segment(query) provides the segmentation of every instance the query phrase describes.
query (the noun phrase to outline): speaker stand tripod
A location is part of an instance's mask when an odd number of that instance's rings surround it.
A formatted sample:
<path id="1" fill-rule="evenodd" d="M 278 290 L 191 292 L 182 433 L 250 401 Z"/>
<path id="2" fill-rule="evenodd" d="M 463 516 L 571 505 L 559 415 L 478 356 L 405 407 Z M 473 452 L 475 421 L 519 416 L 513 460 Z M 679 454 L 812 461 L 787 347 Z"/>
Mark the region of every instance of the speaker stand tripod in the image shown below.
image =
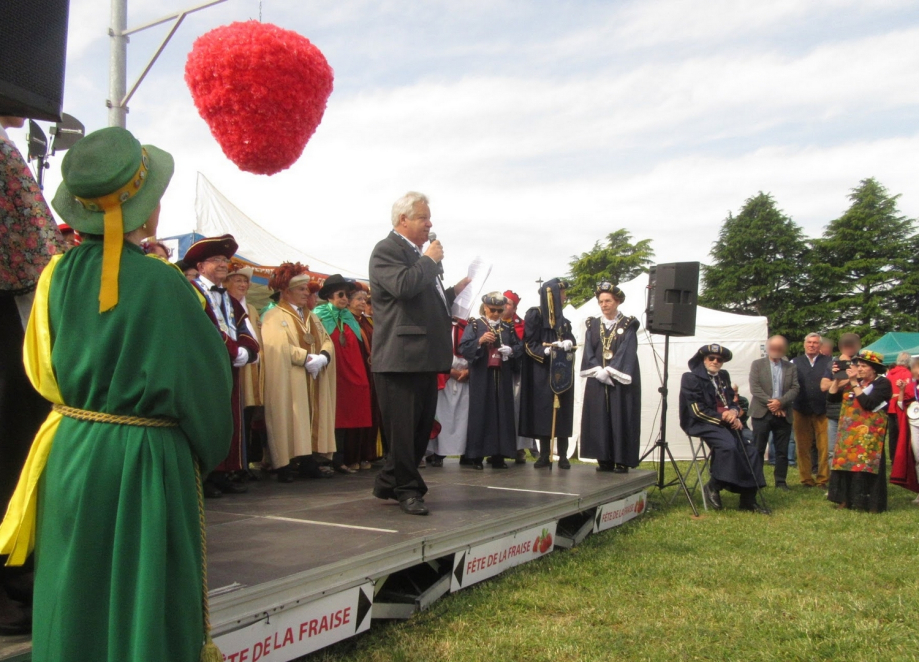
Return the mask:
<path id="1" fill-rule="evenodd" d="M 662 386 L 658 390 L 661 395 L 661 411 L 659 435 L 653 447 L 647 450 L 639 460 L 639 464 L 651 455 L 657 456 L 658 474 L 655 486 L 661 493 L 667 487 L 679 484 L 693 512 L 694 517 L 700 517 L 682 473 L 675 460 L 669 447 L 666 437 L 668 402 L 669 357 L 670 333 L 665 334 Z M 668 459 L 677 477 L 668 482 L 665 478 L 665 464 Z"/>

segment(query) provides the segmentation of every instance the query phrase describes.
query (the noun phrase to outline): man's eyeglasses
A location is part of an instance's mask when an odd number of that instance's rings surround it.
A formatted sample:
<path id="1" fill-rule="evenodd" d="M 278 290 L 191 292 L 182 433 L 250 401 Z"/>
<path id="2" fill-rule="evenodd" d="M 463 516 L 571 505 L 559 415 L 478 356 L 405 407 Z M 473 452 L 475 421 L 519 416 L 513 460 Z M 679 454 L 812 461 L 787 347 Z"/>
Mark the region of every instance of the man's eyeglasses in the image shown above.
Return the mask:
<path id="1" fill-rule="evenodd" d="M 230 260 L 228 258 L 221 256 L 209 258 L 204 262 L 208 262 L 218 264 L 229 264 Z"/>
<path id="2" fill-rule="evenodd" d="M 714 362 L 723 363 L 724 361 L 723 357 L 716 355 L 708 355 L 705 360 L 712 362 Z"/>

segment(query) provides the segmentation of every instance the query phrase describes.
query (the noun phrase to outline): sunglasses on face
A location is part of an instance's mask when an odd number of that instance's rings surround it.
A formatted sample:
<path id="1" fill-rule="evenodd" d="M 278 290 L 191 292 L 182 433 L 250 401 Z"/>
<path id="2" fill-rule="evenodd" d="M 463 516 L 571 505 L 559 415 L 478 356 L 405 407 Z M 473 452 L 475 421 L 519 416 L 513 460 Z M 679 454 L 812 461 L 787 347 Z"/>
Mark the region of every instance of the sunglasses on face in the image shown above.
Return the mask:
<path id="1" fill-rule="evenodd" d="M 340 291 L 333 294 L 333 298 L 345 298 L 348 296 L 346 292 L 342 291 Z"/>
<path id="2" fill-rule="evenodd" d="M 489 308 L 491 307 L 487 308 L 488 312 L 493 313 L 503 313 L 505 309 L 503 308 Z"/>
<path id="3" fill-rule="evenodd" d="M 715 355 L 709 355 L 711 356 L 707 356 L 705 360 L 709 361 L 710 362 L 714 362 L 723 363 L 723 357 Z"/>

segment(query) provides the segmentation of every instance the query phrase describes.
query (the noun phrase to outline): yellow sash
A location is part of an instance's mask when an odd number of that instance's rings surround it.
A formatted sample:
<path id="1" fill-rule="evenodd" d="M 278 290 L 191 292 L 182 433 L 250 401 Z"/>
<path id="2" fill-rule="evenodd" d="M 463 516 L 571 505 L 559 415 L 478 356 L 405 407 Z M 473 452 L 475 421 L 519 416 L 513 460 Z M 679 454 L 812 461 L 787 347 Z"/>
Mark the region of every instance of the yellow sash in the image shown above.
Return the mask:
<path id="1" fill-rule="evenodd" d="M 8 554 L 7 565 L 22 565 L 35 546 L 37 493 L 39 480 L 45 467 L 62 415 L 56 411 L 52 411 L 34 438 L 29 454 L 4 519 L 0 527 L 0 554 Z M 53 272 L 62 255 L 54 255 L 40 276 L 26 333 L 24 348 L 24 362 L 27 375 L 40 395 L 55 405 L 64 405 L 51 362 L 51 338 L 49 322 L 48 298 Z"/>

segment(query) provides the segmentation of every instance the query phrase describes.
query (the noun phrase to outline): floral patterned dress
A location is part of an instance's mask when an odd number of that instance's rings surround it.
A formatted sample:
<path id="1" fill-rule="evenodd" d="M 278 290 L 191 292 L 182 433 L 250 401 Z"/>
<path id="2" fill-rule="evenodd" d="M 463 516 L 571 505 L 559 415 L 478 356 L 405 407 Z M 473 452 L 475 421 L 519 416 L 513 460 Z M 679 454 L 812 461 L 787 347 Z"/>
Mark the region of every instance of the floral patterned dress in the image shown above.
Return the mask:
<path id="1" fill-rule="evenodd" d="M 870 392 L 855 396 L 847 382 L 839 393 L 827 395 L 830 401 L 841 401 L 841 411 L 833 460 L 829 492 L 829 499 L 853 509 L 880 512 L 886 509 L 886 472 L 885 443 L 888 421 L 886 406 L 892 396 L 892 387 L 889 380 L 884 377 L 878 377 L 870 384 Z"/>

